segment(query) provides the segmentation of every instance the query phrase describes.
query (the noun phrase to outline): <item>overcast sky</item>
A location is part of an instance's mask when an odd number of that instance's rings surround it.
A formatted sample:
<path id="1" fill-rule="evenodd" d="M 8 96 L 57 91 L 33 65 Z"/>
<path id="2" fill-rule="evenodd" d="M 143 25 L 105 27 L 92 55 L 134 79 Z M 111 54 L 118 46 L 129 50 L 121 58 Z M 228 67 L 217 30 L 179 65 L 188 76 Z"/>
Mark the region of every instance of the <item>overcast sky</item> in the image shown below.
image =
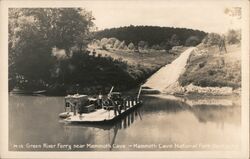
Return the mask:
<path id="1" fill-rule="evenodd" d="M 93 16 L 96 18 L 95 23 L 99 30 L 101 29 L 124 26 L 135 25 L 147 25 L 158 26 L 181 27 L 196 29 L 199 29 L 208 32 L 215 32 L 222 33 L 226 32 L 229 28 L 239 28 L 241 24 L 241 20 L 234 17 L 233 18 L 229 16 L 224 13 L 224 9 L 227 7 L 232 7 L 239 6 L 236 1 L 221 0 L 220 2 L 214 0 L 206 1 L 176 1 L 158 1 L 147 1 L 149 0 L 141 1 L 133 1 L 128 1 L 96 1 L 86 2 L 83 7 L 92 12 Z"/>

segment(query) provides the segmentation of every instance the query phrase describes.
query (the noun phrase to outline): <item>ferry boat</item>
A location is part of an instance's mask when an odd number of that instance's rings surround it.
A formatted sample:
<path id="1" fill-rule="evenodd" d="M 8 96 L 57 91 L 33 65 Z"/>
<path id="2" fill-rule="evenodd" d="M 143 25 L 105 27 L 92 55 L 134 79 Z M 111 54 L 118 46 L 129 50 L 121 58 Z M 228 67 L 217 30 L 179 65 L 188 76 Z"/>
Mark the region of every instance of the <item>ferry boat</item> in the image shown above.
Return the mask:
<path id="1" fill-rule="evenodd" d="M 123 97 L 121 93 L 119 92 L 113 92 L 113 87 L 112 87 L 109 93 L 106 97 L 101 97 L 103 96 L 99 95 L 98 98 L 92 98 L 85 95 L 76 94 L 72 95 L 67 95 L 65 98 L 65 112 L 59 114 L 59 117 L 63 118 L 63 122 L 68 123 L 106 123 L 104 122 L 109 123 L 116 121 L 116 120 L 121 118 L 127 114 L 134 109 L 142 104 L 142 100 L 140 100 L 141 86 L 136 97 Z"/>

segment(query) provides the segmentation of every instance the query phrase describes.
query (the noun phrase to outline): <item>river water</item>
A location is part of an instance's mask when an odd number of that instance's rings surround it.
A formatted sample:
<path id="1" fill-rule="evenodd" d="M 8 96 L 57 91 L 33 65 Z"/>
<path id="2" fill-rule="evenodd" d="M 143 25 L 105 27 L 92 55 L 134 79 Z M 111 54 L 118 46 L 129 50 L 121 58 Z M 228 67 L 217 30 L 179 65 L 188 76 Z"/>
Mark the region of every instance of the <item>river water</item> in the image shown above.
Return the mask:
<path id="1" fill-rule="evenodd" d="M 144 104 L 133 112 L 116 123 L 112 125 L 74 125 L 62 123 L 58 117 L 58 114 L 64 111 L 64 97 L 28 96 L 9 95 L 9 150 L 12 151 L 111 151 L 171 151 L 224 150 L 239 150 L 241 142 L 240 138 L 241 130 L 241 107 L 240 102 L 230 101 L 230 99 L 223 100 L 225 104 L 220 102 L 219 104 L 213 103 L 206 104 L 197 102 L 185 102 L 185 100 L 177 100 L 165 98 L 164 95 L 158 96 L 142 96 Z"/>

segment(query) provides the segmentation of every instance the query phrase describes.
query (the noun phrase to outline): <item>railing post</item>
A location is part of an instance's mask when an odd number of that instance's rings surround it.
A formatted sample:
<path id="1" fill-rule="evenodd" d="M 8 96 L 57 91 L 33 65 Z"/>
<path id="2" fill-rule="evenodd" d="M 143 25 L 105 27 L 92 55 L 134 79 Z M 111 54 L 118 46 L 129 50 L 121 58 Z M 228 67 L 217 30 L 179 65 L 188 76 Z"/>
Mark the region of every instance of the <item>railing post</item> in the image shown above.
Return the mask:
<path id="1" fill-rule="evenodd" d="M 129 103 L 129 107 L 132 107 L 132 101 L 130 97 Z"/>
<path id="2" fill-rule="evenodd" d="M 73 107 L 74 113 L 75 116 L 76 114 L 76 107 L 75 103 Z"/>
<path id="3" fill-rule="evenodd" d="M 64 97 L 65 105 L 65 109 L 64 109 L 66 113 L 67 102 L 66 104 L 66 99 Z"/>
<path id="4" fill-rule="evenodd" d="M 126 99 L 124 99 L 123 102 L 123 106 L 125 110 L 127 110 L 126 101 Z"/>
<path id="5" fill-rule="evenodd" d="M 136 99 L 133 99 L 134 107 L 136 104 Z"/>

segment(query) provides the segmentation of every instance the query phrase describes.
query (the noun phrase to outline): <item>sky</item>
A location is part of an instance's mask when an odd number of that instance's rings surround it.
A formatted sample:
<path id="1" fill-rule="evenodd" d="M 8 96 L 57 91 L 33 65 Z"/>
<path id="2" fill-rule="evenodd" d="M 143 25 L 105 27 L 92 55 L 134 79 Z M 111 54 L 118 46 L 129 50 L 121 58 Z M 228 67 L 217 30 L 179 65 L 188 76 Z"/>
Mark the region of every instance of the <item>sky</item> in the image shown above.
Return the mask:
<path id="1" fill-rule="evenodd" d="M 96 20 L 94 22 L 99 31 L 106 28 L 134 25 L 148 25 L 155 26 L 178 27 L 182 27 L 202 30 L 208 32 L 225 33 L 229 29 L 236 28 L 240 28 L 241 24 L 241 20 L 230 16 L 224 13 L 225 8 L 235 7 L 240 5 L 236 1 L 220 0 L 215 1 L 215 0 L 206 1 L 202 0 L 187 1 L 181 0 L 177 1 L 169 0 L 161 0 L 155 1 L 143 0 L 131 1 L 133 0 L 125 1 L 116 1 L 89 1 L 84 4 L 83 8 L 89 11 L 91 11 Z"/>

